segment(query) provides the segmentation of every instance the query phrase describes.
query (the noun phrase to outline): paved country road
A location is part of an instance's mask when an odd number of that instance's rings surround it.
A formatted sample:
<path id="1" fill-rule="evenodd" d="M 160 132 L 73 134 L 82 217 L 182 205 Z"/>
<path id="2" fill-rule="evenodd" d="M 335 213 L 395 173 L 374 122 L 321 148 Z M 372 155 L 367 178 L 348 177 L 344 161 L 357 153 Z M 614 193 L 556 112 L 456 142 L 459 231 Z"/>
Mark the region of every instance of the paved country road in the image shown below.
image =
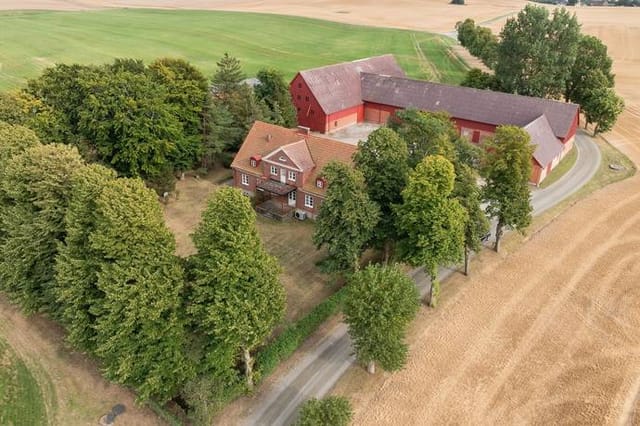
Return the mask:
<path id="1" fill-rule="evenodd" d="M 289 425 L 295 421 L 299 405 L 311 397 L 323 397 L 332 387 L 355 360 L 346 325 L 340 324 L 321 340 L 317 344 L 296 366 L 265 393 L 265 397 L 257 402 L 249 417 L 244 420 L 245 425 Z M 599 168 L 601 160 L 600 152 L 597 146 L 586 133 L 580 131 L 576 137 L 575 145 L 578 150 L 578 156 L 574 167 L 557 182 L 543 190 L 533 190 L 532 201 L 535 216 L 540 214 L 575 192 L 590 180 Z M 411 274 L 422 295 L 426 294 L 428 279 L 421 268 Z M 442 268 L 440 272 L 440 279 L 447 278 L 454 270 Z"/>

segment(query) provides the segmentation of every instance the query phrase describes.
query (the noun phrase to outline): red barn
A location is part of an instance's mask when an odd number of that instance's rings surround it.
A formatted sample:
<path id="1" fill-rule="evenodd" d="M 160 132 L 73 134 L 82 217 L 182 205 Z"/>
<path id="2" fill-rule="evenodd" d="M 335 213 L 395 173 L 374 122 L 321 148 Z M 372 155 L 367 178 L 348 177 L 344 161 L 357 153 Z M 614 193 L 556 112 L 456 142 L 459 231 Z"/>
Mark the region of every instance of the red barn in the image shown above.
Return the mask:
<path id="1" fill-rule="evenodd" d="M 308 127 L 313 131 L 327 133 L 360 122 L 364 121 L 364 111 L 361 90 L 361 72 L 400 77 L 405 77 L 404 73 L 397 63 L 392 55 L 384 55 L 299 72 L 290 83 L 290 91 L 294 105 L 297 110 L 298 125 Z"/>
<path id="2" fill-rule="evenodd" d="M 539 184 L 559 161 L 572 147 L 579 120 L 579 105 L 544 99 L 442 84 L 405 78 L 391 54 L 378 57 L 299 72 L 292 82 L 290 88 L 300 124 L 323 133 L 331 132 L 338 128 L 361 122 L 385 123 L 391 114 L 398 110 L 412 108 L 430 112 L 445 111 L 451 116 L 461 134 L 476 143 L 493 134 L 498 125 L 513 125 L 521 127 L 529 133 L 536 148 L 532 161 L 534 168 L 531 178 L 532 183 Z"/>

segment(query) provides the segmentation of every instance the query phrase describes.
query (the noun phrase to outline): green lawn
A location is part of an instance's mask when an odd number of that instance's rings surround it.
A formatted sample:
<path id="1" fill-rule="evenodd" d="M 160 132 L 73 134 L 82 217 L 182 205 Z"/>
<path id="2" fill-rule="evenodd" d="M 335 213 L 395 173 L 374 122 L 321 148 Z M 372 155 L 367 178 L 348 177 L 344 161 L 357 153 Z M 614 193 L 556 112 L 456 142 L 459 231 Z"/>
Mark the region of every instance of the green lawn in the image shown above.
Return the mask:
<path id="1" fill-rule="evenodd" d="M 577 159 L 577 149 L 573 148 L 569 152 L 543 181 L 540 185 L 540 188 L 545 188 L 551 185 L 556 182 L 569 171 L 571 170 L 575 163 Z"/>
<path id="2" fill-rule="evenodd" d="M 45 413 L 45 408 L 39 386 L 29 370 L 10 348 L 4 340 L 0 339 L 0 425 L 39 425 L 46 424 Z"/>
<path id="3" fill-rule="evenodd" d="M 448 48 L 454 41 L 442 36 L 421 32 L 348 25 L 310 19 L 275 15 L 202 11 L 176 11 L 133 9 L 111 10 L 74 12 L 0 12 L 0 91 L 24 85 L 24 79 L 37 76 L 43 68 L 59 63 L 80 63 L 85 64 L 110 62 L 117 57 L 141 58 L 147 61 L 164 56 L 185 58 L 209 75 L 214 71 L 216 61 L 225 51 L 241 60 L 248 75 L 253 75 L 262 66 L 273 66 L 282 70 L 290 78 L 298 70 L 392 52 L 406 72 L 413 77 L 426 78 L 456 84 L 462 80 L 466 67 Z"/>

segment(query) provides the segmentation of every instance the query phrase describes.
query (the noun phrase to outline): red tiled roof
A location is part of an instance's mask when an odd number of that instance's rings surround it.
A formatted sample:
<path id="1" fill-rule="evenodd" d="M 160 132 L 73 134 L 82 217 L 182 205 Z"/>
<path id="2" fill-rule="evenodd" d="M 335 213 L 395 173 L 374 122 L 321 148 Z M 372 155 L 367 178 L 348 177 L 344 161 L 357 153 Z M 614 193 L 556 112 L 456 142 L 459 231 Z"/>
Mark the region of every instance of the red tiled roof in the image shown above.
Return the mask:
<path id="1" fill-rule="evenodd" d="M 308 161 L 305 157 L 305 151 L 301 146 L 303 142 L 313 163 L 304 171 L 307 175 L 306 182 L 302 188 L 306 192 L 324 196 L 325 188 L 316 188 L 316 181 L 325 165 L 332 161 L 337 161 L 351 165 L 353 153 L 357 150 L 357 146 L 312 135 L 306 135 L 299 133 L 297 129 L 289 129 L 267 123 L 256 121 L 249 132 L 233 161 L 231 167 L 256 176 L 262 176 L 262 166 L 251 167 L 250 162 L 251 157 L 258 155 L 263 157 L 279 148 L 283 148 L 292 161 L 299 165 Z M 308 168 L 312 171 L 307 173 Z"/>
<path id="2" fill-rule="evenodd" d="M 564 147 L 562 143 L 557 139 L 552 130 L 546 115 L 541 115 L 523 128 L 531 137 L 531 143 L 536 146 L 533 156 L 540 166 L 544 168 L 563 152 Z"/>
<path id="3" fill-rule="evenodd" d="M 400 77 L 405 77 L 404 73 L 391 54 L 379 56 L 302 71 L 300 73 L 323 110 L 325 114 L 329 114 L 362 104 L 360 73 L 365 72 Z"/>
<path id="4" fill-rule="evenodd" d="M 362 100 L 402 108 L 414 108 L 426 111 L 446 111 L 453 117 L 487 124 L 498 125 L 508 124 L 522 127 L 532 122 L 542 115 L 546 115 L 555 136 L 559 138 L 566 137 L 579 110 L 579 105 L 540 98 L 530 97 L 449 85 L 405 78 L 383 76 L 370 73 L 362 73 Z"/>

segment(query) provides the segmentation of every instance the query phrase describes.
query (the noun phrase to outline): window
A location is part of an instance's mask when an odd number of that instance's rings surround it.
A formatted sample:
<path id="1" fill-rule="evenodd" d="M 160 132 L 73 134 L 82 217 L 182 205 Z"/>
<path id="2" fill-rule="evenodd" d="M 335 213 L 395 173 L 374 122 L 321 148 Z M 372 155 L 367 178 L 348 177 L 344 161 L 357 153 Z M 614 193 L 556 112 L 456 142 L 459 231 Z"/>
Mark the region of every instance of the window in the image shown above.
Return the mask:
<path id="1" fill-rule="evenodd" d="M 314 202 L 314 201 L 313 197 L 305 193 L 304 206 L 309 208 L 313 208 Z"/>
<path id="2" fill-rule="evenodd" d="M 289 201 L 294 202 L 296 201 L 296 191 L 294 190 L 288 194 L 288 197 Z"/>
<path id="3" fill-rule="evenodd" d="M 254 160 L 253 157 L 250 161 L 250 163 L 251 167 L 255 167 L 257 166 L 257 162 L 255 158 Z"/>
<path id="4" fill-rule="evenodd" d="M 316 187 L 321 189 L 324 188 L 324 181 L 321 179 L 317 179 L 316 182 Z"/>
<path id="5" fill-rule="evenodd" d="M 241 174 L 241 181 L 242 185 L 248 186 L 249 184 L 249 176 L 245 174 Z"/>
<path id="6" fill-rule="evenodd" d="M 288 175 L 288 179 L 295 182 L 296 180 L 296 172 L 294 171 L 289 171 Z"/>
<path id="7" fill-rule="evenodd" d="M 272 165 L 271 167 L 270 165 L 270 171 L 271 175 L 275 175 L 276 176 L 278 175 L 278 171 L 277 167 Z"/>
<path id="8" fill-rule="evenodd" d="M 308 103 L 309 99 L 309 96 L 305 96 L 305 99 Z"/>

